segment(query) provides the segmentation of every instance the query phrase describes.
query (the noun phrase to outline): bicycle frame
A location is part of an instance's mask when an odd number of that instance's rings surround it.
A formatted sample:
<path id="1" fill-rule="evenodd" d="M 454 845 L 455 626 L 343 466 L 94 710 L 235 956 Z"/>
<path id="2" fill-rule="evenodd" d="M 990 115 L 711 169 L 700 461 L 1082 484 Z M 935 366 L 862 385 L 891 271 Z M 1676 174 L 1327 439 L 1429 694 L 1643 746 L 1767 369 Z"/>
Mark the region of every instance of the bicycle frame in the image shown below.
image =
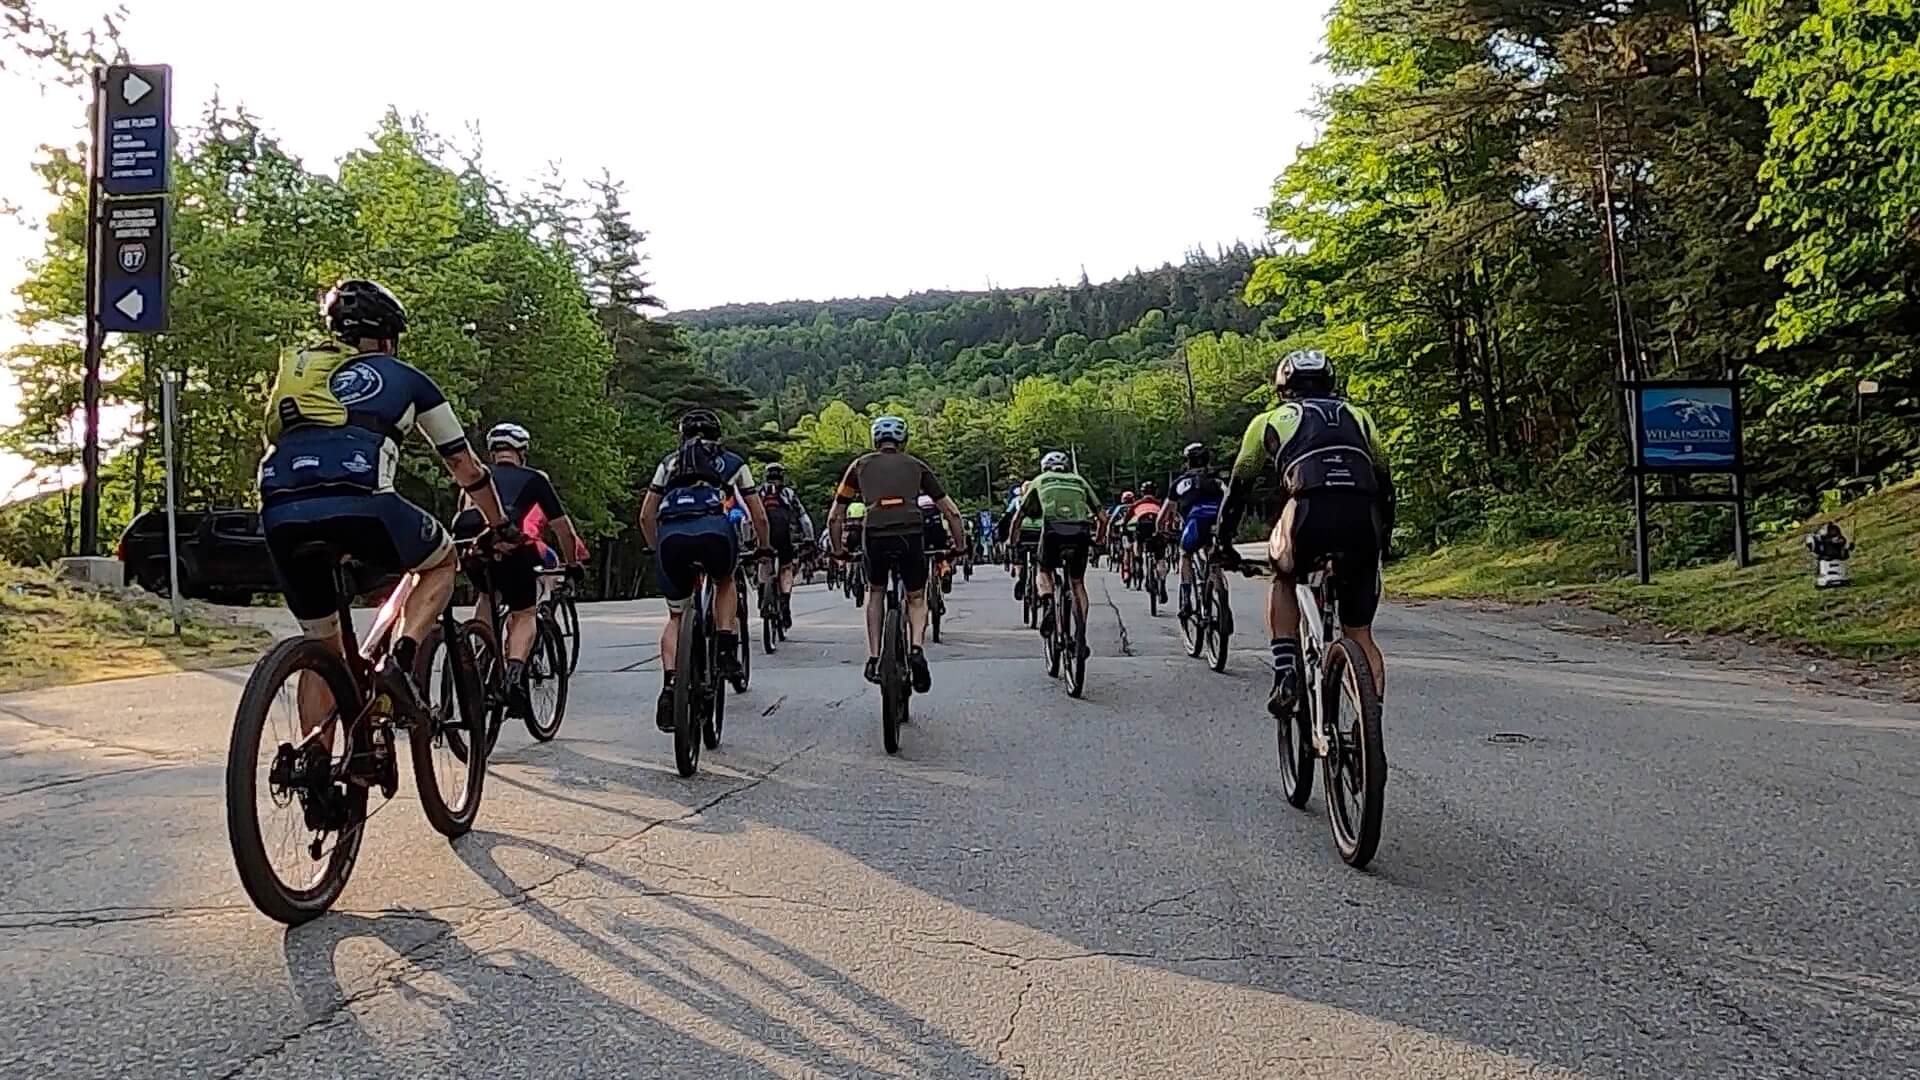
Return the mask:
<path id="1" fill-rule="evenodd" d="M 1324 565 L 1307 576 L 1306 581 L 1294 584 L 1299 609 L 1305 692 L 1311 720 L 1310 735 L 1317 754 L 1324 758 L 1330 751 L 1330 738 L 1326 729 L 1323 678 L 1326 649 L 1337 635 L 1337 613 L 1325 587 L 1330 572 Z"/>

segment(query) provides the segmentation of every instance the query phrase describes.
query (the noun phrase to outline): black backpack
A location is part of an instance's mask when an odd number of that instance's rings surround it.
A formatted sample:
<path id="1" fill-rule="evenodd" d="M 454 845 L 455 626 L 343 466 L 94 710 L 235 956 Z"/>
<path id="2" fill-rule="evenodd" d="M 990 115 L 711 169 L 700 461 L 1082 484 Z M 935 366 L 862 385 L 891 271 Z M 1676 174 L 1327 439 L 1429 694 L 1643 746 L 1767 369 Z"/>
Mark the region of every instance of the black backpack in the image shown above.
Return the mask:
<path id="1" fill-rule="evenodd" d="M 686 517 L 720 512 L 723 508 L 724 496 L 731 478 L 727 469 L 729 454 L 716 439 L 695 438 L 685 441 L 670 460 L 661 514 L 663 518 Z"/>

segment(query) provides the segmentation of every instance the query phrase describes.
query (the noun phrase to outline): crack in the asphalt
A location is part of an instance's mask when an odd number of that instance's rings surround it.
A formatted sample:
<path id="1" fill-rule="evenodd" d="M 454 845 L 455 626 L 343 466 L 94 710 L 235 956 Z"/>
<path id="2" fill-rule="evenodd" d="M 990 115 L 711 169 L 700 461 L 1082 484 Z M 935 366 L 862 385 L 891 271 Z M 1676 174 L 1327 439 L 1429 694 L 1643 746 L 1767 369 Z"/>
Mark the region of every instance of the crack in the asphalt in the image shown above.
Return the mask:
<path id="1" fill-rule="evenodd" d="M 450 906 L 441 910 L 469 910 L 477 913 L 458 922 L 420 916 L 441 923 L 441 929 L 420 942 L 406 948 L 375 968 L 366 986 L 333 1002 L 319 1015 L 295 1031 L 281 1034 L 276 1042 L 249 1055 L 219 1079 L 231 1080 L 254 1066 L 277 1057 L 306 1036 L 330 1026 L 359 1003 L 379 995 L 406 981 L 405 977 L 391 974 L 403 965 L 412 964 L 464 928 L 471 928 L 496 915 L 513 912 L 536 893 L 548 889 L 567 876 L 586 871 L 589 864 L 625 843 L 637 841 L 659 826 L 692 819 L 767 782 L 782 768 L 819 746 L 817 740 L 780 759 L 763 772 L 727 789 L 680 814 L 651 821 L 633 833 L 615 839 L 596 849 L 579 853 L 553 874 L 500 897 L 503 903 Z M 401 912 L 382 917 L 403 917 Z"/>
<path id="2" fill-rule="evenodd" d="M 70 729 L 35 719 L 13 708 L 0 706 L 0 716 L 48 733 L 55 737 L 84 743 L 93 748 L 122 751 L 161 761 L 180 763 L 188 761 L 189 757 L 183 753 L 161 751 L 98 739 L 78 733 Z"/>
<path id="3" fill-rule="evenodd" d="M 151 764 L 64 777 L 0 793 L 0 800 L 8 799 L 41 791 L 141 773 L 173 769 L 183 767 L 178 761 L 159 764 Z"/>
<path id="4" fill-rule="evenodd" d="M 1035 980 L 1030 973 L 1025 978 L 1009 1014 L 1005 1031 L 996 1043 L 993 1060 L 995 1064 L 1003 1064 L 1006 1048 L 1016 1032 L 1019 1019 L 1026 1006 L 1028 997 L 1033 988 Z M 1019 1067 L 1024 1075 L 1024 1066 Z"/>
<path id="5" fill-rule="evenodd" d="M 89 928 L 114 924 L 181 919 L 200 919 L 221 916 L 251 914 L 239 907 L 161 907 L 139 908 L 106 907 L 97 909 L 35 910 L 0 913 L 0 931 L 75 928 Z"/>
<path id="6" fill-rule="evenodd" d="M 1112 596 L 1111 589 L 1103 576 L 1101 580 L 1103 600 L 1113 612 L 1119 630 L 1119 642 L 1123 656 L 1131 657 L 1135 655 L 1121 610 Z"/>

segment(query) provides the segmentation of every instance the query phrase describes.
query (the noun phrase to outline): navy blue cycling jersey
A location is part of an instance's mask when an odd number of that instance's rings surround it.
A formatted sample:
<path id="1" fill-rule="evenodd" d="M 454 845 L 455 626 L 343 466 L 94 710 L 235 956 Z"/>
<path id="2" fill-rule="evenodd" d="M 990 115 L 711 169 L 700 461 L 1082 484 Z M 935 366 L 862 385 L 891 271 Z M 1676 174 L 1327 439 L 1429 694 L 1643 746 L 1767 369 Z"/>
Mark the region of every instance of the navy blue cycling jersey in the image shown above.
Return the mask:
<path id="1" fill-rule="evenodd" d="M 1184 472 L 1175 480 L 1172 491 L 1173 497 L 1183 518 L 1190 516 L 1197 507 L 1210 504 L 1217 509 L 1224 499 L 1225 491 L 1222 481 L 1209 470 L 1196 469 Z"/>
<path id="2" fill-rule="evenodd" d="M 543 471 L 509 463 L 496 463 L 491 466 L 494 484 L 507 519 L 531 534 L 534 530 L 527 529 L 527 518 L 538 507 L 547 522 L 567 516 L 549 477 Z M 453 532 L 456 538 L 463 539 L 478 535 L 486 527 L 481 514 L 466 498 L 462 500 L 466 504 L 455 519 Z"/>
<path id="3" fill-rule="evenodd" d="M 750 469 L 742 457 L 710 440 L 691 440 L 659 463 L 650 485 L 650 491 L 661 498 L 659 515 L 663 522 L 725 513 L 725 500 L 730 496 L 738 501 L 755 489 Z"/>
<path id="4" fill-rule="evenodd" d="M 293 495 L 391 492 L 401 443 L 416 426 L 444 456 L 467 449 L 467 439 L 441 389 L 425 374 L 390 355 L 366 354 L 354 358 L 332 373 L 327 389 L 346 411 L 345 424 L 299 423 L 282 430 L 260 462 L 259 489 L 264 501 Z"/>

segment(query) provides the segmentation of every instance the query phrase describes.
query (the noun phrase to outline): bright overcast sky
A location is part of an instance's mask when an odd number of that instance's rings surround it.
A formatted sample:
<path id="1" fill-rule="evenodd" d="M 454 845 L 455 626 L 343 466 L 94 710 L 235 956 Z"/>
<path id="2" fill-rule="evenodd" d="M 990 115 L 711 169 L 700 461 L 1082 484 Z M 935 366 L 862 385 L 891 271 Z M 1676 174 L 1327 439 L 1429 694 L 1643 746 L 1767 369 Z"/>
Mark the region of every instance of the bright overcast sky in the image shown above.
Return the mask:
<path id="1" fill-rule="evenodd" d="M 1317 80 L 1325 0 L 1045 0 L 740 2 L 413 0 L 327 7 L 244 0 L 130 0 L 123 37 L 135 62 L 173 64 L 176 124 L 186 124 L 214 94 L 245 105 L 312 167 L 332 167 L 394 105 L 452 136 L 477 123 L 491 170 L 514 182 L 537 175 L 550 160 L 580 178 L 606 170 L 626 182 L 635 222 L 649 231 L 650 272 L 670 307 L 1078 280 L 1082 265 L 1096 281 L 1179 257 L 1187 247 L 1261 238 L 1259 211 L 1272 180 L 1313 131 L 1303 115 Z M 30 163 L 40 142 L 77 140 L 85 101 L 0 73 L 0 199 L 44 211 Z M 0 285 L 10 294 L 38 240 L 29 228 L 0 225 Z M 111 5 L 95 0 L 34 0 L 39 12 L 68 27 L 85 26 Z"/>

